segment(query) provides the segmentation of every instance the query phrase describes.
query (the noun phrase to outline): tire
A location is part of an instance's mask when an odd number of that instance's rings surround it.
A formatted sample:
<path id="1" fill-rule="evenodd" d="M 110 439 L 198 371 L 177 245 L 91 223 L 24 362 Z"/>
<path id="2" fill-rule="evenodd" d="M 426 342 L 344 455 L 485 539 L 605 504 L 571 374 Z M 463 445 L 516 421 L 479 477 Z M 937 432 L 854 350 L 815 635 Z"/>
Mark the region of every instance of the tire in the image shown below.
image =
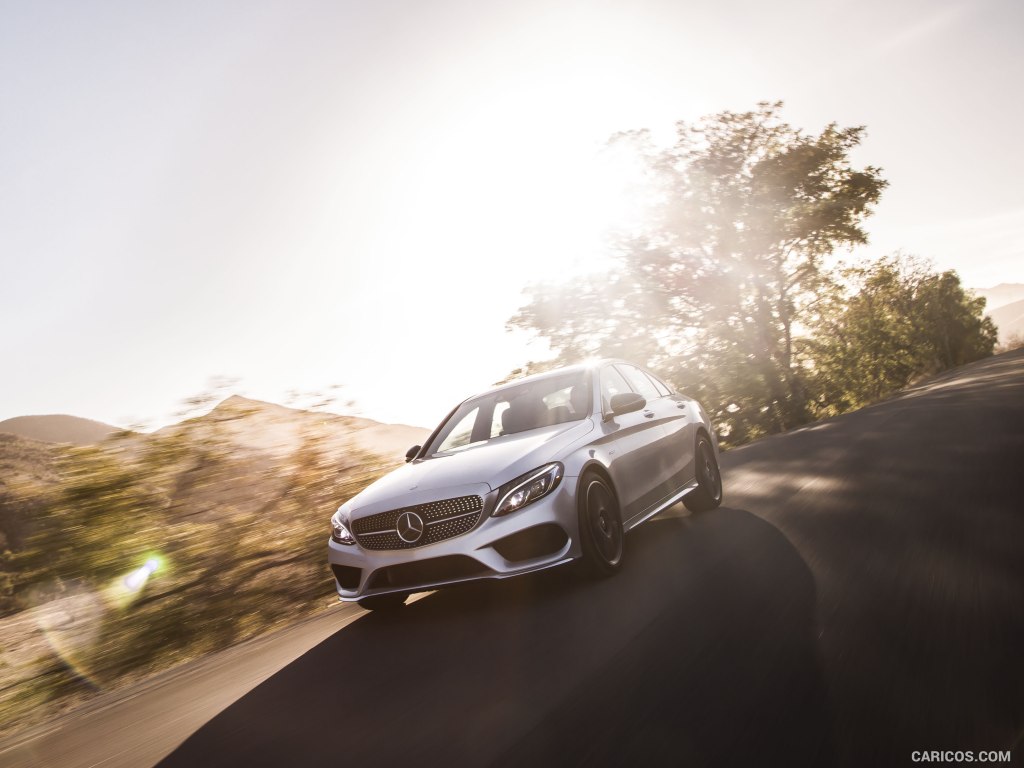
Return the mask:
<path id="1" fill-rule="evenodd" d="M 624 534 L 617 497 L 608 482 L 595 473 L 589 473 L 581 480 L 578 505 L 579 517 L 579 531 L 585 567 L 595 576 L 603 577 L 613 575 L 621 568 L 624 545 Z"/>
<path id="2" fill-rule="evenodd" d="M 714 450 L 708 437 L 701 433 L 697 440 L 695 452 L 695 468 L 698 485 L 696 489 L 683 497 L 683 502 L 688 509 L 694 512 L 703 512 L 712 510 L 720 506 L 722 499 L 722 483 L 720 470 Z"/>
<path id="3" fill-rule="evenodd" d="M 397 610 L 404 606 L 406 598 L 406 594 L 394 593 L 388 594 L 376 595 L 359 599 L 358 604 L 364 609 L 377 612 L 388 612 Z"/>

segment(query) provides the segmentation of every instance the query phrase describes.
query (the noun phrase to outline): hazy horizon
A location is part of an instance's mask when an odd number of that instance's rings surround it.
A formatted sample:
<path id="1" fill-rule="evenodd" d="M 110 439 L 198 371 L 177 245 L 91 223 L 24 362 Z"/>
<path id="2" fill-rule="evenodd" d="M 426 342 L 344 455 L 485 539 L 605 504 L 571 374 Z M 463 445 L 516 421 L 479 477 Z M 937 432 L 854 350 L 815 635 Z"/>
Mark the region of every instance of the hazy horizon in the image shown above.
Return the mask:
<path id="1" fill-rule="evenodd" d="M 880 166 L 890 184 L 867 227 L 872 243 L 853 254 L 860 259 L 902 250 L 956 271 L 971 289 L 1024 281 L 1024 158 L 1015 145 L 1024 107 L 1013 88 L 1024 73 L 1023 8 L 1011 2 L 726 3 L 722 4 L 537 2 L 496 5 L 447 0 L 433 3 L 248 3 L 243 14 L 227 4 L 184 3 L 163 7 L 114 2 L 1 7 L 0 84 L 7 107 L 1 119 L 0 246 L 3 256 L 0 418 L 60 412 L 113 424 L 166 423 L 182 399 L 205 390 L 211 376 L 237 377 L 239 394 L 284 403 L 288 390 L 322 390 L 335 383 L 368 419 L 431 427 L 456 403 L 545 351 L 504 327 L 530 281 L 568 276 L 600 265 L 606 228 L 627 225 L 635 212 L 600 152 L 611 133 L 641 127 L 667 136 L 675 121 L 782 98 L 788 122 L 812 132 L 831 122 L 868 127 L 855 161 Z"/>

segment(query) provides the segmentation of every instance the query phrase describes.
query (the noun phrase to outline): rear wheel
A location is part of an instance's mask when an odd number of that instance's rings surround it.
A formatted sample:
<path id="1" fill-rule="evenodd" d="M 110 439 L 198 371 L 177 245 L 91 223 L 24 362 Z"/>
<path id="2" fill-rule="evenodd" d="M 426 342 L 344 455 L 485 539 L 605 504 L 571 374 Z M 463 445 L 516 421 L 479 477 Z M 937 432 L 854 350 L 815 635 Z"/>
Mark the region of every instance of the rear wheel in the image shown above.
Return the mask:
<path id="1" fill-rule="evenodd" d="M 722 485 L 721 474 L 714 450 L 709 439 L 702 433 L 697 440 L 695 455 L 696 480 L 698 484 L 697 488 L 682 498 L 685 505 L 689 510 L 696 512 L 708 511 L 717 508 L 722 502 Z"/>
<path id="2" fill-rule="evenodd" d="M 614 574 L 621 566 L 624 544 L 624 535 L 618 503 L 615 494 L 607 482 L 597 474 L 591 473 L 584 477 L 580 487 L 579 504 L 579 530 L 584 562 L 594 575 L 605 576 Z"/>
<path id="3" fill-rule="evenodd" d="M 398 609 L 404 605 L 407 595 L 391 593 L 366 597 L 359 600 L 358 603 L 363 609 L 374 611 L 393 611 Z"/>

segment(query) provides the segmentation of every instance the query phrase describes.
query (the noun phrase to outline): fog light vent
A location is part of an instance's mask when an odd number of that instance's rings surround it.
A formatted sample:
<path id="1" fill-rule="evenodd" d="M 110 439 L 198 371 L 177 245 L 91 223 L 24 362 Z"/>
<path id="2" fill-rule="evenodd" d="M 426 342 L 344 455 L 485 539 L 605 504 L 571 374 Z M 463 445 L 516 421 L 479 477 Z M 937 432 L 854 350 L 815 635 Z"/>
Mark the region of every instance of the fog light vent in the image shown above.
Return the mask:
<path id="1" fill-rule="evenodd" d="M 495 542 L 492 546 L 502 557 L 511 562 L 516 562 L 534 559 L 555 554 L 563 548 L 568 540 L 568 536 L 560 526 L 552 523 L 548 523 L 518 532 Z"/>
<path id="2" fill-rule="evenodd" d="M 342 589 L 349 590 L 353 590 L 357 588 L 359 584 L 361 576 L 361 569 L 354 567 L 335 564 L 331 564 L 331 568 L 335 578 Z"/>

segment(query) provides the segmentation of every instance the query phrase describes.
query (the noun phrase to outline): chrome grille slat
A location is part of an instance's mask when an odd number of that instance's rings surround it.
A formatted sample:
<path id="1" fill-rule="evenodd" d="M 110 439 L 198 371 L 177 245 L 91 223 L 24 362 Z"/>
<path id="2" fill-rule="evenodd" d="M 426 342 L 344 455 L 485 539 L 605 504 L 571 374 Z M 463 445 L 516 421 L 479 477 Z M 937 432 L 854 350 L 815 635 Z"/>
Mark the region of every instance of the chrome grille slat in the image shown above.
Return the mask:
<path id="1" fill-rule="evenodd" d="M 371 550 L 408 549 L 443 541 L 468 532 L 478 523 L 483 510 L 483 499 L 477 495 L 469 495 L 404 507 L 375 514 L 352 521 L 352 530 L 360 545 Z M 398 516 L 407 511 L 415 512 L 425 522 L 425 530 L 421 539 L 412 543 L 404 542 L 397 533 Z"/>
<path id="2" fill-rule="evenodd" d="M 426 526 L 432 526 L 460 519 L 460 518 L 467 517 L 471 515 L 477 515 L 479 511 L 474 511 L 472 512 L 468 512 L 463 514 L 437 520 L 426 521 Z"/>

